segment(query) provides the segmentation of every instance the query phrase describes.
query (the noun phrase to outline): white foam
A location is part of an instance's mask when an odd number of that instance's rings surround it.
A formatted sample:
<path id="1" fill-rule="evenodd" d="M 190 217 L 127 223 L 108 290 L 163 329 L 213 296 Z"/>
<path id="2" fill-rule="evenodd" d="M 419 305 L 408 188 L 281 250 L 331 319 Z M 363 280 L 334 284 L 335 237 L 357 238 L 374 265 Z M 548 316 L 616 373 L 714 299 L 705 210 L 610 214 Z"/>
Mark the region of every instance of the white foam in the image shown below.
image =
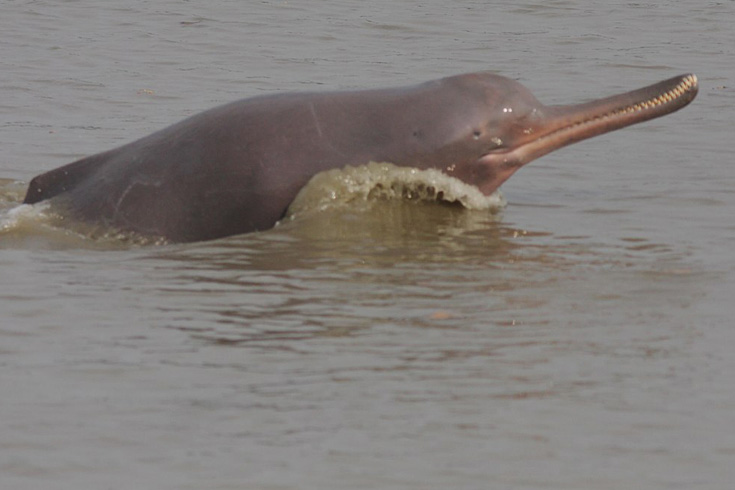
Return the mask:
<path id="1" fill-rule="evenodd" d="M 22 204 L 8 210 L 0 215 L 0 231 L 7 232 L 17 229 L 25 224 L 43 222 L 48 219 L 47 211 L 49 207 L 48 202 L 43 202 L 32 205 L 30 204 Z"/>
<path id="2" fill-rule="evenodd" d="M 315 175 L 296 197 L 291 205 L 287 214 L 291 216 L 301 213 L 349 204 L 357 200 L 386 199 L 398 199 L 420 201 L 436 201 L 459 203 L 469 209 L 498 209 L 505 206 L 506 202 L 499 190 L 488 196 L 484 195 L 477 187 L 469 185 L 436 169 L 423 170 L 415 168 L 401 167 L 388 163 L 371 162 L 367 165 L 330 170 Z"/>

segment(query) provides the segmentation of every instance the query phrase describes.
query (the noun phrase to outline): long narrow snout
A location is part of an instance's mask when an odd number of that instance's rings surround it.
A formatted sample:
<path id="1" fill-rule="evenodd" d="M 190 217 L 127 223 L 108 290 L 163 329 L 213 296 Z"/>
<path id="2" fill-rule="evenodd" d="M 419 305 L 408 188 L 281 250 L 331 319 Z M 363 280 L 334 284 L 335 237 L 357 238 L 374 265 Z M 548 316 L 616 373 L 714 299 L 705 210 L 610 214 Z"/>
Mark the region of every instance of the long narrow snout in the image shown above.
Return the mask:
<path id="1" fill-rule="evenodd" d="M 697 76 L 692 73 L 676 77 L 636 90 L 614 96 L 576 105 L 546 107 L 540 125 L 529 132 L 529 139 L 512 149 L 505 156 L 519 167 L 530 161 L 566 145 L 604 133 L 668 114 L 684 107 L 695 98 L 698 88 Z"/>

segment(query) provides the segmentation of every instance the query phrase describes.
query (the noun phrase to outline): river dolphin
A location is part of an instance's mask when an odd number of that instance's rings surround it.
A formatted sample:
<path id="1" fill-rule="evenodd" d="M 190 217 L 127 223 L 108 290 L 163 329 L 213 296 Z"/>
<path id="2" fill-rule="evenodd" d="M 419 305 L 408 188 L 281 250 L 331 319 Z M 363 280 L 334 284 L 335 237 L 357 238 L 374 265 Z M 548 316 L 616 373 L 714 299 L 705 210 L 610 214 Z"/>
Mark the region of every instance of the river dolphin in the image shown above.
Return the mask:
<path id="1" fill-rule="evenodd" d="M 23 202 L 29 204 L 50 200 L 72 218 L 174 242 L 200 241 L 271 228 L 282 217 L 297 194 L 315 174 L 330 169 L 381 162 L 422 169 L 434 168 L 475 187 L 488 196 L 523 165 L 556 149 L 584 139 L 677 111 L 693 100 L 699 88 L 695 74 L 684 75 L 626 93 L 576 105 L 544 106 L 520 83 L 492 73 L 482 72 L 449 77 L 407 87 L 372 90 L 275 94 L 244 99 L 205 111 L 129 144 L 85 158 L 33 178 Z"/>

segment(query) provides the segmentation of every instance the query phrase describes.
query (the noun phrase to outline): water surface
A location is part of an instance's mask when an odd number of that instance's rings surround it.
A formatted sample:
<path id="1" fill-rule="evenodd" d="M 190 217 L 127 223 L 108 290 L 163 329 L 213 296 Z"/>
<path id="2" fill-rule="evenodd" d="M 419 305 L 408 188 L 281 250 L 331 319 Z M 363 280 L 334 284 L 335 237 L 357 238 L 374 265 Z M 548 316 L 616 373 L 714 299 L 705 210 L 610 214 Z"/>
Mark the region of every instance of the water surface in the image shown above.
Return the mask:
<path id="1" fill-rule="evenodd" d="M 126 2 L 123 7 L 82 0 L 10 2 L 0 17 L 0 169 L 3 215 L 22 198 L 24 182 L 41 172 L 135 139 L 201 110 L 242 97 L 282 91 L 381 87 L 486 69 L 520 80 L 544 103 L 568 103 L 621 92 L 692 70 L 702 83 L 697 100 L 682 112 L 557 151 L 524 168 L 502 188 L 509 205 L 499 213 L 429 203 L 378 201 L 312 213 L 268 231 L 204 243 L 143 247 L 90 240 L 52 228 L 0 233 L 0 482 L 3 488 L 274 488 L 723 489 L 735 479 L 733 322 L 735 178 L 731 144 L 735 110 L 732 3 L 526 2 L 323 2 L 316 5 L 289 2 Z"/>

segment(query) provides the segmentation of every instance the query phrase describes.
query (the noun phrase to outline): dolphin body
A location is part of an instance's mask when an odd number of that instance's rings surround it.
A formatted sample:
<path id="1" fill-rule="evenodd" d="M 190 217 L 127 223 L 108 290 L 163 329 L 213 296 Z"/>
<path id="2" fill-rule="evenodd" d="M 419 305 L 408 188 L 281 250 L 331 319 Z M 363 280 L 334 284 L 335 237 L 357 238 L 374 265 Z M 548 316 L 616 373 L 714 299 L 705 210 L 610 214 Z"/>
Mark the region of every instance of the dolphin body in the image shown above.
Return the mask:
<path id="1" fill-rule="evenodd" d="M 174 242 L 206 240 L 270 228 L 282 217 L 297 194 L 315 174 L 330 169 L 381 162 L 422 169 L 434 168 L 490 194 L 522 166 L 549 152 L 575 142 L 676 111 L 693 100 L 699 87 L 695 74 L 684 75 L 626 93 L 576 105 L 544 106 L 521 84 L 496 74 L 484 72 L 449 77 L 408 87 L 358 91 L 274 94 L 241 100 L 205 111 L 129 144 L 85 158 L 33 178 L 23 202 L 29 204 L 49 200 L 71 218 Z"/>

